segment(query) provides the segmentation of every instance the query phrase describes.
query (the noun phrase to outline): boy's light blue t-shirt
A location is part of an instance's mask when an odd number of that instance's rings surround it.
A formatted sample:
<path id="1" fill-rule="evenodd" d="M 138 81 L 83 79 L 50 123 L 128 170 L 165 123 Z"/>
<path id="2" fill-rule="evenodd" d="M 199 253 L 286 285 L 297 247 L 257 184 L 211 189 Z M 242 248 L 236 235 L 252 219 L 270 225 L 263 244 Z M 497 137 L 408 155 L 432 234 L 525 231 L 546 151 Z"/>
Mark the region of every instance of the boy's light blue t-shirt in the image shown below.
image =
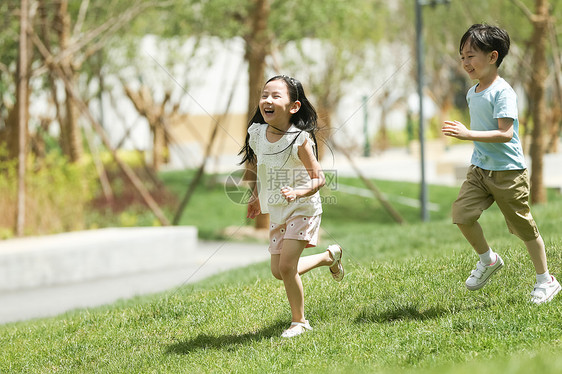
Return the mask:
<path id="1" fill-rule="evenodd" d="M 474 149 L 470 163 L 483 169 L 496 171 L 525 169 L 526 165 L 522 148 L 518 133 L 519 127 L 516 93 L 508 83 L 502 78 L 498 78 L 491 86 L 481 92 L 475 92 L 477 85 L 470 88 L 466 97 L 469 107 L 471 123 L 471 130 L 479 131 L 498 130 L 498 118 L 513 118 L 513 137 L 508 143 L 489 143 L 474 141 Z"/>

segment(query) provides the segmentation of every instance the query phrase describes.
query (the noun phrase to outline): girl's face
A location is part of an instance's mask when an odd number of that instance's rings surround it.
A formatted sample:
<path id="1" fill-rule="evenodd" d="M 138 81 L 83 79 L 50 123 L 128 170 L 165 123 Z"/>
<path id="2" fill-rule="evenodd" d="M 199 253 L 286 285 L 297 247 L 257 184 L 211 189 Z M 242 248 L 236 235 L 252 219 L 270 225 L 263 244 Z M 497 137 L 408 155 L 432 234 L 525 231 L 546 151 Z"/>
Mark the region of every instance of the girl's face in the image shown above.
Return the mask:
<path id="1" fill-rule="evenodd" d="M 259 109 L 266 123 L 282 129 L 288 129 L 290 126 L 290 117 L 300 109 L 300 101 L 293 102 L 290 98 L 288 88 L 286 84 L 283 80 L 274 80 L 269 82 L 264 86 L 259 103 Z"/>
<path id="2" fill-rule="evenodd" d="M 473 80 L 486 81 L 491 78 L 495 77 L 497 70 L 495 63 L 497 59 L 497 51 L 485 52 L 475 48 L 471 42 L 467 41 L 463 47 L 461 54 L 462 65 L 464 69 Z"/>

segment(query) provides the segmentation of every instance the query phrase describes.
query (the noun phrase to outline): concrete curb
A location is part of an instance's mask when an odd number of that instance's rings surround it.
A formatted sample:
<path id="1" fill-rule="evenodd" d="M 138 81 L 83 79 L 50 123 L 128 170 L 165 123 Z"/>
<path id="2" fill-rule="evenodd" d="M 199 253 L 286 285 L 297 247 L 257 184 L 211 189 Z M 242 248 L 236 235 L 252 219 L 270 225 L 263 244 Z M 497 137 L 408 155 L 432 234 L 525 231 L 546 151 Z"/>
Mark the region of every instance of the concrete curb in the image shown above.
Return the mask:
<path id="1" fill-rule="evenodd" d="M 66 233 L 41 237 L 14 239 L 0 242 L 0 291 L 10 291 L 83 282 L 90 280 L 184 266 L 189 263 L 190 254 L 197 248 L 197 231 L 195 227 L 181 226 L 183 227 L 151 227 L 115 228 Z"/>
<path id="2" fill-rule="evenodd" d="M 91 279 L 83 282 L 69 283 L 58 285 L 21 289 L 13 291 L 0 291 L 0 324 L 54 316 L 76 309 L 96 307 L 137 296 L 151 294 L 176 289 L 187 284 L 200 281 L 211 275 L 234 268 L 266 260 L 270 257 L 266 244 L 255 243 L 198 241 L 195 247 L 189 247 L 188 263 L 174 263 L 172 267 L 96 279 Z M 138 228 L 145 230 L 152 230 L 149 228 Z"/>

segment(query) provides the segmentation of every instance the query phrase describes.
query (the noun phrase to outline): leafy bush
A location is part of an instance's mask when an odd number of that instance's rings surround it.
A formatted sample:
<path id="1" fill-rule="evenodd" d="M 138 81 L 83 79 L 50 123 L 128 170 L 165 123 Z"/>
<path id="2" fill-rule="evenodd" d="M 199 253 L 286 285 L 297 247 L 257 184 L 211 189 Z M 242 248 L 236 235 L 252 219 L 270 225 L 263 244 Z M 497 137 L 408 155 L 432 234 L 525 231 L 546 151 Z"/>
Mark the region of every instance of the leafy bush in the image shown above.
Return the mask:
<path id="1" fill-rule="evenodd" d="M 25 186 L 26 190 L 25 201 L 25 234 L 37 235 L 76 230 L 84 228 L 84 209 L 91 196 L 96 184 L 95 172 L 89 163 L 71 164 L 62 156 L 56 152 L 51 152 L 43 159 L 39 160 L 32 157 L 27 159 Z M 17 160 L 0 161 L 0 203 L 2 214 L 0 218 L 0 238 L 7 238 L 13 235 L 13 230 L 15 226 L 17 202 Z"/>

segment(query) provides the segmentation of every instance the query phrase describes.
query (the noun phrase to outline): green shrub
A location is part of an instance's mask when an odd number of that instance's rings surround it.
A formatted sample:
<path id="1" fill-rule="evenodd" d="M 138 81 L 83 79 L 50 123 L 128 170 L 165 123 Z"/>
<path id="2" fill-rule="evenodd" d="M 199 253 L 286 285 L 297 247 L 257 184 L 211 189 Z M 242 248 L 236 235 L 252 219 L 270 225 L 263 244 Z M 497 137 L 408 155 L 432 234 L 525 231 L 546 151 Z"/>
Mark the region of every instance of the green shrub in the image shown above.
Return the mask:
<path id="1" fill-rule="evenodd" d="M 56 152 L 51 152 L 43 159 L 39 160 L 33 157 L 28 157 L 25 184 L 26 191 L 25 198 L 25 235 L 32 235 L 45 234 L 84 229 L 84 208 L 91 197 L 96 183 L 95 172 L 89 163 L 81 163 L 71 164 L 62 156 Z M 0 202 L 3 213 L 0 217 L 0 232 L 2 238 L 7 238 L 13 235 L 13 228 L 15 227 L 17 200 L 17 160 L 0 161 Z"/>

